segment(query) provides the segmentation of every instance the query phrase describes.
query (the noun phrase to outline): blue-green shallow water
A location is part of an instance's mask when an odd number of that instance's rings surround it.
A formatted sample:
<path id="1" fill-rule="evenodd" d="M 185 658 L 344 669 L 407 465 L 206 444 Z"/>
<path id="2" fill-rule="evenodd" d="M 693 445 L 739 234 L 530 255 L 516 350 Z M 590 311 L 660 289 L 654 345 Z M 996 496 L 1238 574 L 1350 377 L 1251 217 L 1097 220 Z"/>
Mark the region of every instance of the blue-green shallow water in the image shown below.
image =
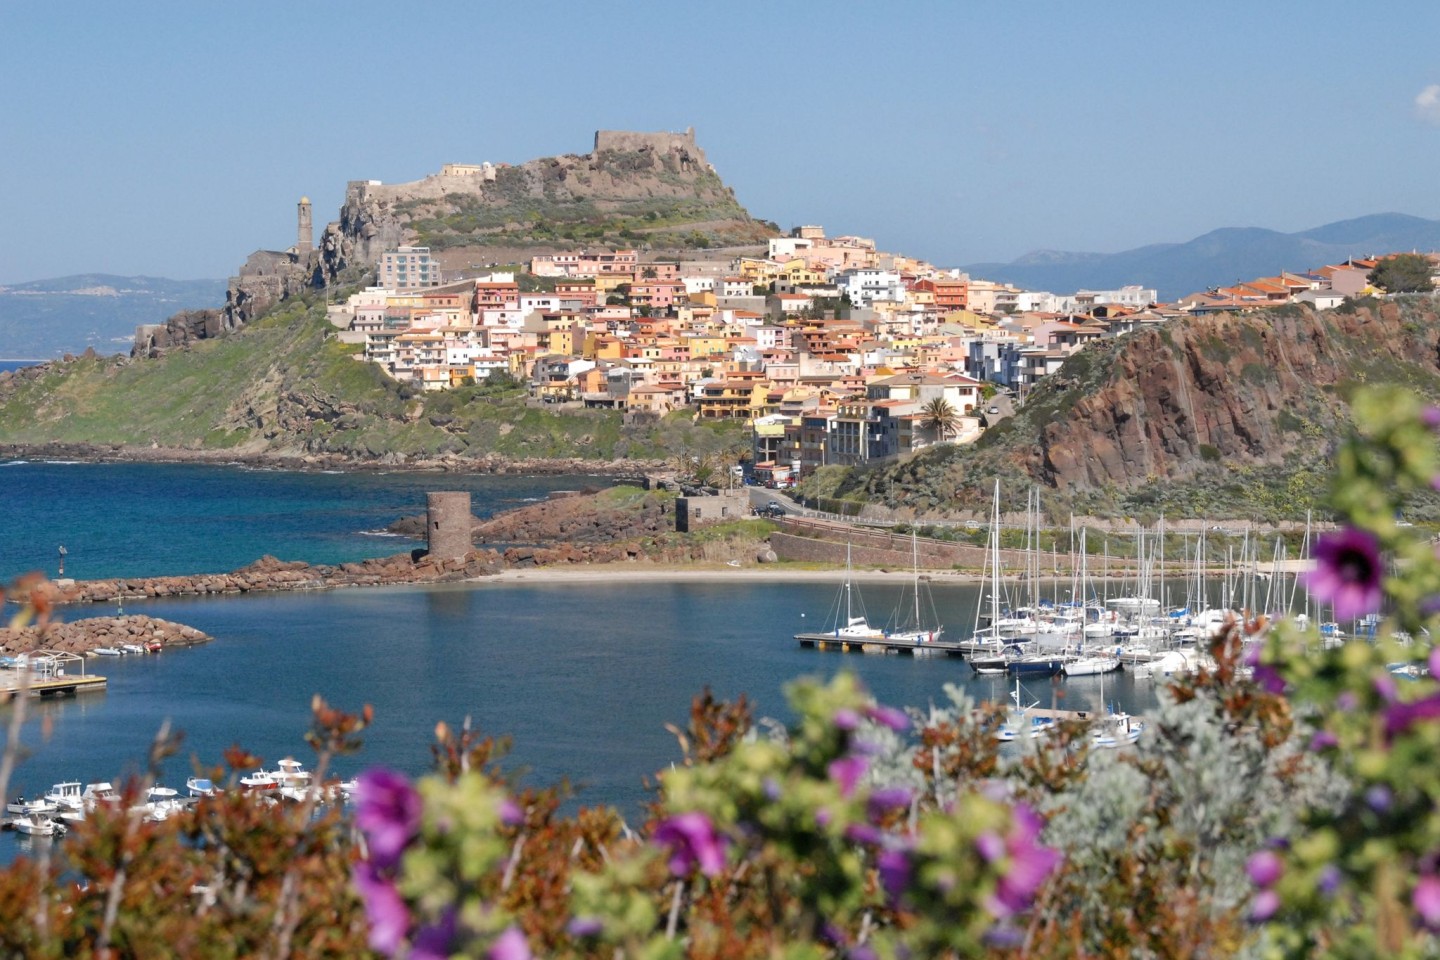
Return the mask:
<path id="1" fill-rule="evenodd" d="M 418 545 L 414 540 L 383 535 L 384 528 L 398 518 L 424 514 L 427 490 L 464 490 L 472 492 L 472 508 L 479 517 L 545 497 L 552 490 L 608 485 L 609 480 L 581 477 L 535 477 L 400 473 L 311 473 L 179 464 L 0 461 L 0 582 L 33 569 L 56 575 L 59 546 L 66 547 L 65 574 L 80 579 L 228 572 L 266 555 L 315 563 L 338 563 L 405 552 Z"/>
<path id="2" fill-rule="evenodd" d="M 684 725 L 691 697 L 708 685 L 721 697 L 751 695 L 760 714 L 787 717 L 781 688 L 794 677 L 854 670 L 884 703 L 919 706 L 945 700 L 943 684 L 956 681 L 982 699 L 1005 699 L 1009 689 L 1003 679 L 976 678 L 959 659 L 850 655 L 802 650 L 791 636 L 832 601 L 832 585 L 635 582 L 608 584 L 487 584 L 147 602 L 126 608 L 191 624 L 218 638 L 211 645 L 154 656 L 89 661 L 90 669 L 111 678 L 107 693 L 36 705 L 54 731 L 42 745 L 40 723 L 27 724 L 26 743 L 37 751 L 17 773 L 16 784 L 30 791 L 63 779 L 110 779 L 139 758 L 164 718 L 187 734 L 184 754 L 167 765 L 167 780 L 183 782 L 191 753 L 215 763 L 226 746 L 237 742 L 271 762 L 289 753 L 307 757 L 303 734 L 314 692 L 346 710 L 373 703 L 377 715 L 360 758 L 341 762 L 342 771 L 380 762 L 416 773 L 425 771 L 434 724 L 471 718 L 481 730 L 515 736 L 514 762 L 531 770 L 531 783 L 550 783 L 567 776 L 582 787 L 581 802 L 618 804 L 633 810 L 642 797 L 641 779 L 678 756 L 666 722 Z M 1099 679 L 1083 678 L 1028 686 L 1037 699 L 1075 709 L 1099 708 Z M 935 587 L 936 604 L 945 621 L 962 626 L 972 620 L 976 589 L 957 585 Z M 1153 704 L 1153 686 L 1121 676 L 1106 679 L 1106 699 L 1138 712 Z M 898 588 L 866 587 L 872 609 L 887 609 L 898 599 Z"/>

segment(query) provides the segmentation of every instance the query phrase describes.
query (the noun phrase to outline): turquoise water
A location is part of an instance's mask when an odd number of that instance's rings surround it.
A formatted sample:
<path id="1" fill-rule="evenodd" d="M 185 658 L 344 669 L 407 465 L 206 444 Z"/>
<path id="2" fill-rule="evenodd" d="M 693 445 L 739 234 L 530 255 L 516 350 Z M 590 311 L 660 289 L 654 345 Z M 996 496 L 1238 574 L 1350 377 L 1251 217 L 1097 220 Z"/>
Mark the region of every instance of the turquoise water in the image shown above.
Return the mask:
<path id="1" fill-rule="evenodd" d="M 464 490 L 472 492 L 472 508 L 479 517 L 546 497 L 550 491 L 608 484 L 604 479 L 577 477 L 532 477 L 397 473 L 308 473 L 180 464 L 116 463 L 101 464 L 12 461 L 0 463 L 0 582 L 31 569 L 57 574 L 60 545 L 66 547 L 65 575 L 79 579 L 229 572 L 268 554 L 287 560 L 338 563 L 410 551 L 418 542 L 382 534 L 396 518 L 424 514 L 427 490 Z"/>
<path id="2" fill-rule="evenodd" d="M 345 710 L 373 704 L 377 714 L 361 755 L 338 762 L 343 774 L 380 762 L 417 774 L 427 770 L 434 724 L 471 721 L 485 732 L 515 736 L 513 762 L 537 785 L 567 778 L 580 787 L 579 802 L 615 804 L 634 815 L 645 796 L 641 781 L 680 756 L 666 724 L 685 725 L 690 698 L 708 686 L 723 698 L 749 694 L 759 715 L 787 717 L 783 688 L 796 677 L 854 670 L 883 702 L 920 707 L 945 701 L 944 685 L 955 682 L 982 699 L 1006 699 L 1004 679 L 978 678 L 960 660 L 842 655 L 800 649 L 791 636 L 824 620 L 839 584 L 655 583 L 638 574 L 616 583 L 452 585 L 126 603 L 126 609 L 191 624 L 217 638 L 206 646 L 154 656 L 89 661 L 88 668 L 109 677 L 109 690 L 67 701 L 32 702 L 23 737 L 32 754 L 17 770 L 10 792 L 42 790 L 59 780 L 116 780 L 140 761 L 157 729 L 166 720 L 186 735 L 183 750 L 165 764 L 165 780 L 178 788 L 198 761 L 218 763 L 224 748 L 238 743 L 271 763 L 287 755 L 312 759 L 302 738 L 315 692 Z M 362 533 L 423 507 L 423 490 L 436 488 L 435 477 L 255 473 L 234 468 L 139 465 L 25 464 L 0 468 L 0 576 L 47 564 L 60 537 L 68 543 L 67 573 L 90 576 L 231 569 L 265 552 L 317 562 L 391 553 L 410 544 Z M 573 478 L 444 478 L 443 486 L 471 489 L 480 514 L 581 482 Z M 967 635 L 981 594 L 974 586 L 936 583 L 933 598 L 950 637 Z M 1076 710 L 1101 706 L 1098 677 L 1028 685 L 1033 698 Z M 1123 676 L 1105 680 L 1105 699 L 1135 713 L 1154 706 L 1152 685 Z M 864 602 L 880 621 L 901 601 L 899 585 L 865 585 Z M 110 608 L 69 608 L 66 618 L 111 614 Z"/>

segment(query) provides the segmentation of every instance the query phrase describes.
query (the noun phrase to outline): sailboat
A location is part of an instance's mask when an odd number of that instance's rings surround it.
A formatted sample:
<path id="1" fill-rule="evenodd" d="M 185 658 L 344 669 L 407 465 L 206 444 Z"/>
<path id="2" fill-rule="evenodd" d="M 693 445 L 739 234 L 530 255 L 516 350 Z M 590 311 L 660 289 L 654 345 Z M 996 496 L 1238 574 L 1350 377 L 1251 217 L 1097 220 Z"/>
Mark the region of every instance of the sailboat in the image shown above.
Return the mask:
<path id="1" fill-rule="evenodd" d="M 1022 700 L 1022 689 L 1018 676 L 1011 697 L 1015 708 L 996 732 L 996 739 L 1005 742 L 1028 738 L 1037 738 L 1051 731 L 1055 725 L 1055 720 L 1051 717 L 1033 716 L 1028 712 L 1040 703 L 1036 700 L 1027 705 Z"/>
<path id="2" fill-rule="evenodd" d="M 870 626 L 864 612 L 863 603 L 860 599 L 852 581 L 851 545 L 847 542 L 846 573 L 830 615 L 829 626 L 822 632 L 804 632 L 794 635 L 804 646 L 814 645 L 821 650 L 832 644 L 842 647 L 851 643 L 860 644 L 887 639 L 885 633 L 881 628 Z"/>
<path id="3" fill-rule="evenodd" d="M 939 654 L 941 650 L 935 646 L 943 632 L 943 625 L 938 623 L 938 616 L 934 616 L 933 601 L 931 607 L 933 626 L 927 626 L 923 616 L 921 603 L 922 583 L 918 563 L 918 537 L 912 529 L 912 556 L 913 578 L 911 588 L 907 593 L 913 604 L 913 609 L 907 609 L 902 597 L 902 610 L 897 610 L 894 620 L 898 622 L 895 630 L 887 634 L 887 639 L 916 644 L 912 652 L 917 656 L 930 656 Z"/>
<path id="4" fill-rule="evenodd" d="M 1102 714 L 1091 734 L 1091 743 L 1095 748 L 1111 749 L 1136 743 L 1144 730 L 1144 722 L 1123 711 L 1117 712 L 1113 710 Z M 1100 698 L 1102 709 L 1104 709 L 1104 689 L 1102 672 L 1100 683 Z"/>

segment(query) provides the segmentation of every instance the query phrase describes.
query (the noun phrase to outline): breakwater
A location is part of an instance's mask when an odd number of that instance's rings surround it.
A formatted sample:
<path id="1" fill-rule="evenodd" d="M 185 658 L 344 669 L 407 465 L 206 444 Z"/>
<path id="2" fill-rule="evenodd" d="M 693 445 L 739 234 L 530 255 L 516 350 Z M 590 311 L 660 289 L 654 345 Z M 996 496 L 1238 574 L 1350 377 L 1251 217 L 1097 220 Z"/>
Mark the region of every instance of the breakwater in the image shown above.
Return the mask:
<path id="1" fill-rule="evenodd" d="M 401 554 L 336 565 L 314 565 L 301 561 L 282 561 L 269 555 L 231 573 L 89 580 L 55 580 L 42 582 L 35 587 L 44 603 L 73 604 L 194 596 L 331 589 L 349 587 L 457 582 L 498 573 L 504 566 L 499 554 L 492 550 L 480 550 L 459 558 L 441 560 L 424 555 Z"/>
<path id="2" fill-rule="evenodd" d="M 161 648 L 192 646 L 207 642 L 213 638 L 198 629 L 168 620 L 142 615 L 119 615 L 112 617 L 99 617 L 69 622 L 51 622 L 18 628 L 0 628 L 0 649 L 10 655 L 43 650 L 81 655 L 103 647 L 117 648 L 127 645 L 159 644 Z"/>

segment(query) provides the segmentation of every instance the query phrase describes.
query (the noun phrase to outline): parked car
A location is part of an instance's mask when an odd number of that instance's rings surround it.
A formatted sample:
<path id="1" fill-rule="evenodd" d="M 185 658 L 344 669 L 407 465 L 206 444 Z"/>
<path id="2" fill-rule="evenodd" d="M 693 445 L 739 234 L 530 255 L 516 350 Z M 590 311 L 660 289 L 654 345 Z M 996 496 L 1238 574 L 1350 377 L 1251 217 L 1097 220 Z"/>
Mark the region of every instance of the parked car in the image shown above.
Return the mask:
<path id="1" fill-rule="evenodd" d="M 998 406 L 991 405 L 986 412 L 990 415 L 995 415 L 1000 413 Z"/>

